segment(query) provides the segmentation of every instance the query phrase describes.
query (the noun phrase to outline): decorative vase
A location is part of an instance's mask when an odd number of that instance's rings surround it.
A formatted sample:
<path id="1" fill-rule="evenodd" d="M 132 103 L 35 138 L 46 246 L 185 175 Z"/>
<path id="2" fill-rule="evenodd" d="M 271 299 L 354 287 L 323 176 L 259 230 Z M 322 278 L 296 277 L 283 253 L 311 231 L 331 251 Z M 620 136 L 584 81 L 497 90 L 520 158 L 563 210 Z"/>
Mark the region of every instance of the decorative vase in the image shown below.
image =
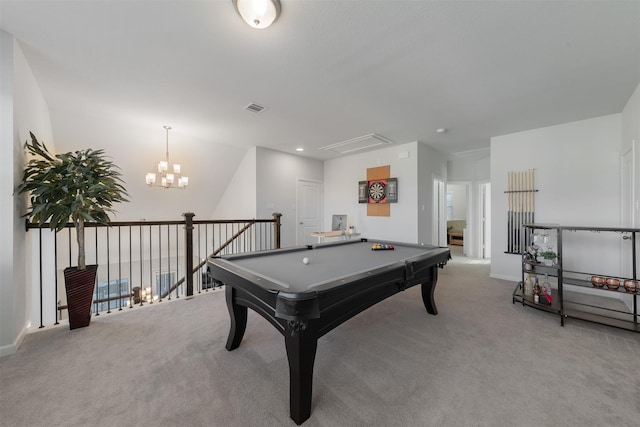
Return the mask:
<path id="1" fill-rule="evenodd" d="M 64 270 L 65 284 L 70 329 L 74 329 L 88 326 L 91 319 L 91 308 L 98 265 L 87 265 L 85 270 L 80 270 L 76 267 L 69 267 Z"/>
<path id="2" fill-rule="evenodd" d="M 524 295 L 527 296 L 532 296 L 533 294 L 533 281 L 530 275 L 531 274 L 527 274 L 527 278 L 525 279 L 524 290 Z"/>

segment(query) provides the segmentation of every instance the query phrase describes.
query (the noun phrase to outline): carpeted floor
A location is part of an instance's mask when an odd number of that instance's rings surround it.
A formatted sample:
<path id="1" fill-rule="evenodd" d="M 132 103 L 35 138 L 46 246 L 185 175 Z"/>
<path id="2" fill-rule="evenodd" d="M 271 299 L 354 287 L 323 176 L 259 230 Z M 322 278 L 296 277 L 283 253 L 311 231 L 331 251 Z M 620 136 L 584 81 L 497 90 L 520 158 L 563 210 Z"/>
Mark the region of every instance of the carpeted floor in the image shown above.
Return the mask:
<path id="1" fill-rule="evenodd" d="M 514 283 L 489 279 L 488 263 L 457 256 L 442 270 L 435 294 L 439 315 L 430 317 L 423 308 L 419 287 L 412 288 L 370 308 L 320 339 L 316 358 L 311 418 L 302 425 L 309 427 L 328 426 L 640 426 L 640 335 L 571 319 L 561 328 L 557 316 L 510 303 Z M 217 290 L 189 300 L 176 300 L 94 318 L 88 328 L 71 331 L 64 327 L 50 327 L 28 335 L 18 352 L 0 360 L 0 426 L 11 426 L 295 426 L 288 416 L 288 370 L 283 339 L 270 324 L 251 311 L 246 333 L 240 348 L 230 353 L 224 349 L 229 324 L 223 291 Z"/>

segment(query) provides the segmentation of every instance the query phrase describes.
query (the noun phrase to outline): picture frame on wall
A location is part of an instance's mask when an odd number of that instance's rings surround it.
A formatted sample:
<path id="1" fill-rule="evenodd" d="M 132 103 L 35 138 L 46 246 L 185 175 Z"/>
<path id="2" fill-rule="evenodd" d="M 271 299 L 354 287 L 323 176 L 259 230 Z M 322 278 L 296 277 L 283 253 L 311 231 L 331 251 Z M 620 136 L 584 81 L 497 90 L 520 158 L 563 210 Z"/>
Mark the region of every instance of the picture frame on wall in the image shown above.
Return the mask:
<path id="1" fill-rule="evenodd" d="M 361 203 L 368 203 L 368 181 L 359 181 L 358 186 L 358 202 Z"/>
<path id="2" fill-rule="evenodd" d="M 375 204 L 398 203 L 398 187 L 397 178 L 388 178 L 386 179 L 380 180 L 358 181 L 358 202 L 364 204 Z"/>
<path id="3" fill-rule="evenodd" d="M 386 181 L 386 199 L 387 203 L 397 203 L 398 199 L 398 191 L 397 178 L 388 178 Z"/>

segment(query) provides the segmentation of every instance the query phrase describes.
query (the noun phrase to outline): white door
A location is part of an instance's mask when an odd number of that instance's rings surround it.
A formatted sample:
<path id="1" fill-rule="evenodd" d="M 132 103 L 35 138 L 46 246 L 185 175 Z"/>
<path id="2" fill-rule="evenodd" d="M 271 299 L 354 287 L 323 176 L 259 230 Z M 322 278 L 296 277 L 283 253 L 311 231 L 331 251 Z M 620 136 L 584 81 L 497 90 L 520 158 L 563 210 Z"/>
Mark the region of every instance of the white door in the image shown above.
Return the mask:
<path id="1" fill-rule="evenodd" d="M 432 244 L 438 246 L 447 247 L 446 224 L 445 182 L 441 178 L 434 176 L 433 179 L 433 219 Z"/>
<path id="2" fill-rule="evenodd" d="M 633 211 L 634 205 L 634 164 L 633 166 L 634 148 L 632 144 L 632 149 L 623 154 L 622 158 L 621 181 L 622 187 L 621 191 L 622 195 L 622 220 L 621 218 L 622 227 L 634 227 Z M 632 277 L 633 270 L 632 265 L 632 242 L 629 235 L 622 237 L 622 275 L 625 277 Z M 639 267 L 636 267 L 637 271 Z"/>
<path id="3" fill-rule="evenodd" d="M 297 228 L 296 241 L 297 245 L 310 244 L 318 243 L 317 238 L 308 235 L 312 232 L 322 231 L 322 182 L 299 179 L 297 183 L 297 207 L 296 211 L 297 219 Z"/>
<path id="4" fill-rule="evenodd" d="M 480 207 L 481 211 L 480 215 L 481 227 L 480 225 L 481 241 L 481 258 L 491 258 L 491 212 L 490 208 L 491 204 L 491 183 L 485 183 L 480 185 Z"/>

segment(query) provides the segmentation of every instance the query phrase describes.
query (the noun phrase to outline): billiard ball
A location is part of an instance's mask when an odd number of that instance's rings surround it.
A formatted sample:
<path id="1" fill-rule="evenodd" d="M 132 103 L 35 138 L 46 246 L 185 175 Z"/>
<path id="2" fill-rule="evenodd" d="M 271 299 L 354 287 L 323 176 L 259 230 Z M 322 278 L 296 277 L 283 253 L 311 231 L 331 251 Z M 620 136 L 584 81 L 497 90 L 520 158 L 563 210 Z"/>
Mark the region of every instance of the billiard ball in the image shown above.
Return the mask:
<path id="1" fill-rule="evenodd" d="M 305 257 L 306 258 L 303 258 L 302 262 L 305 264 L 309 264 L 309 258 Z"/>

